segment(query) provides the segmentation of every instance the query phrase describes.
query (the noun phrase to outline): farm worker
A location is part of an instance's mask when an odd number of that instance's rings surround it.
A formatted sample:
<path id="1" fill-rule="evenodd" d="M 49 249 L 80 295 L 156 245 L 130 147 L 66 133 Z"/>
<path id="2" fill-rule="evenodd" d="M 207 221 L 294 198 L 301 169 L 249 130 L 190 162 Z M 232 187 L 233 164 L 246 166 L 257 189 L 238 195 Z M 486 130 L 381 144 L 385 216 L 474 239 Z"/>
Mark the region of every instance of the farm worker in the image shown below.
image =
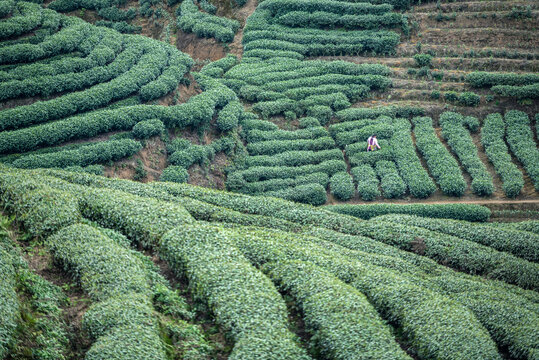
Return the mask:
<path id="1" fill-rule="evenodd" d="M 367 142 L 368 144 L 367 151 L 375 151 L 377 147 L 377 149 L 381 149 L 377 141 L 376 135 L 372 135 L 372 136 L 368 138 Z"/>

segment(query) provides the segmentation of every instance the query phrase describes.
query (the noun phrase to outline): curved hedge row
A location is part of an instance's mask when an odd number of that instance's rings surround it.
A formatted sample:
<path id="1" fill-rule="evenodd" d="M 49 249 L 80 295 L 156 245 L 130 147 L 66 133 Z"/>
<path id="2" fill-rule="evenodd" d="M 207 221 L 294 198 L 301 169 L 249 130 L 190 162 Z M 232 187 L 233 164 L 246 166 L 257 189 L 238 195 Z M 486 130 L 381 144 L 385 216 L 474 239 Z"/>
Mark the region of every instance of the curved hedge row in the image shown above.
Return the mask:
<path id="1" fill-rule="evenodd" d="M 158 326 L 153 315 L 153 309 L 150 300 L 152 296 L 144 264 L 126 249 L 96 229 L 88 225 L 76 224 L 63 229 L 48 239 L 47 243 L 55 257 L 78 281 L 85 292 L 97 302 L 83 315 L 82 326 L 96 342 L 88 351 L 86 357 L 90 359 L 98 359 L 106 357 L 132 356 L 144 359 L 166 359 L 165 347 L 160 337 Z M 128 313 L 124 312 L 126 304 L 129 309 Z"/>
<path id="2" fill-rule="evenodd" d="M 432 124 L 432 119 L 428 117 L 416 117 L 411 120 L 414 125 L 414 132 L 416 140 L 416 146 L 425 159 L 431 175 L 435 178 L 440 188 L 446 195 L 453 196 L 461 196 L 465 191 L 467 186 L 459 167 L 458 163 L 448 151 L 437 137 Z"/>
<path id="3" fill-rule="evenodd" d="M 139 122 L 133 127 L 132 132 L 133 136 L 137 139 L 145 139 L 149 138 L 153 136 L 164 134 L 166 129 L 162 121 L 158 119 L 149 119 L 151 120 L 146 120 Z"/>
<path id="4" fill-rule="evenodd" d="M 8 15 L 13 11 L 15 5 L 15 1 L 13 0 L 3 0 L 1 1 L 0 2 L 0 18 L 6 17 Z"/>
<path id="5" fill-rule="evenodd" d="M 4 81 L 17 80 L 23 80 L 29 78 L 34 78 L 40 76 L 53 76 L 68 73 L 83 72 L 97 66 L 103 66 L 109 63 L 124 49 L 123 36 L 117 32 L 108 29 L 98 28 L 87 39 L 89 46 L 85 46 L 85 41 L 82 41 L 77 49 L 87 55 L 81 58 L 77 57 L 61 57 L 50 62 L 44 63 L 38 62 L 20 65 L 6 72 L 0 72 L 0 76 Z"/>
<path id="6" fill-rule="evenodd" d="M 363 143 L 366 149 L 366 141 L 371 135 L 376 134 L 378 138 L 382 139 L 389 138 L 394 135 L 394 130 L 392 126 L 384 122 L 383 119 L 378 119 L 376 123 L 372 124 L 366 124 L 358 129 L 351 129 L 347 131 L 337 132 L 334 130 L 337 128 L 332 128 L 336 142 L 340 147 L 344 147 L 351 144 L 356 143 Z"/>
<path id="7" fill-rule="evenodd" d="M 95 28 L 91 25 L 76 17 L 69 17 L 67 18 L 62 18 L 62 22 L 63 28 L 55 34 L 46 37 L 44 41 L 37 44 L 17 44 L 0 48 L 0 64 L 28 63 L 47 58 L 75 51 L 79 46 L 92 32 Z"/>
<path id="8" fill-rule="evenodd" d="M 528 117 L 524 112 L 513 110 L 506 112 L 504 118 L 506 126 L 506 139 L 512 152 L 523 165 L 534 184 L 536 190 L 539 190 L 539 151 L 533 139 L 533 135 L 529 126 L 530 122 Z"/>
<path id="9" fill-rule="evenodd" d="M 350 31 L 346 32 L 317 29 L 292 28 L 277 24 L 271 23 L 272 13 L 266 9 L 261 9 L 262 4 L 248 19 L 243 40 L 245 45 L 256 40 L 274 40 L 283 41 L 288 43 L 302 45 L 301 50 L 294 53 L 302 56 L 347 55 L 356 55 L 368 52 L 383 54 L 392 54 L 401 37 L 397 33 L 389 31 Z M 316 2 L 303 2 L 308 6 L 318 6 Z M 371 4 L 354 4 L 367 7 Z M 340 3 L 346 7 L 349 5 Z"/>
<path id="10" fill-rule="evenodd" d="M 103 110 L 32 127 L 18 130 L 0 132 L 0 153 L 26 152 L 42 146 L 55 145 L 65 141 L 82 138 L 87 138 L 115 130 L 131 130 L 136 123 L 144 120 L 159 119 L 168 127 L 176 127 L 183 128 L 190 125 L 197 125 L 210 122 L 217 106 L 221 106 L 231 100 L 235 95 L 229 93 L 227 88 L 217 86 L 209 89 L 200 95 L 192 97 L 187 103 L 170 107 L 141 105 L 121 107 L 113 110 Z"/>
<path id="11" fill-rule="evenodd" d="M 463 221 L 444 219 L 434 219 L 426 217 L 420 217 L 408 215 L 385 215 L 379 218 L 380 220 L 389 221 L 426 228 L 430 230 L 447 234 L 488 246 L 499 251 L 507 252 L 524 259 L 535 262 L 539 262 L 539 235 L 531 234 L 525 232 L 493 227 L 486 224 L 473 224 Z"/>
<path id="12" fill-rule="evenodd" d="M 244 111 L 243 105 L 238 101 L 232 101 L 225 105 L 219 113 L 216 123 L 218 129 L 224 132 L 234 129 L 238 126 L 241 115 Z"/>
<path id="13" fill-rule="evenodd" d="M 42 21 L 42 7 L 41 5 L 28 2 L 16 2 L 17 11 L 17 15 L 0 22 L 0 40 L 14 36 L 18 36 L 29 32 L 40 25 Z"/>
<path id="14" fill-rule="evenodd" d="M 134 66 L 109 82 L 97 85 L 81 92 L 71 93 L 55 99 L 18 107 L 0 112 L 0 121 L 3 130 L 21 127 L 69 116 L 81 111 L 93 110 L 116 100 L 124 98 L 137 91 L 144 85 L 156 78 L 166 64 L 167 54 L 162 46 L 157 46 L 154 40 L 145 40 L 141 37 L 133 37 L 130 43 L 133 47 L 138 48 L 139 53 L 143 54 Z"/>
<path id="15" fill-rule="evenodd" d="M 482 326 L 468 309 L 448 297 L 415 284 L 409 279 L 393 271 L 369 264 L 369 256 L 364 256 L 365 261 L 352 261 L 353 257 L 360 253 L 347 251 L 338 245 L 329 250 L 326 243 L 319 245 L 315 243 L 318 239 L 310 238 L 304 240 L 295 235 L 274 231 L 238 227 L 237 231 L 229 230 L 237 247 L 255 264 L 293 260 L 308 261 L 323 268 L 343 281 L 349 283 L 367 296 L 378 312 L 384 314 L 388 320 L 396 322 L 403 328 L 405 336 L 415 350 L 424 358 L 459 359 L 464 355 L 469 358 L 500 359 L 495 344 Z"/>
<path id="16" fill-rule="evenodd" d="M 323 269 L 308 262 L 296 261 L 285 261 L 277 263 L 267 263 L 261 269 L 284 291 L 291 294 L 301 310 L 308 329 L 312 329 L 313 337 L 321 354 L 327 358 L 344 360 L 370 358 L 410 359 L 395 341 L 388 326 L 381 320 L 377 312 L 372 306 L 364 295 L 349 285 L 341 281 Z"/>
<path id="17" fill-rule="evenodd" d="M 481 222 L 488 221 L 492 212 L 486 207 L 472 204 L 411 204 L 407 205 L 393 204 L 373 204 L 371 205 L 340 205 L 328 206 L 323 209 L 334 212 L 353 216 L 366 220 L 375 217 L 388 214 L 401 214 L 414 215 L 423 217 L 449 219 L 462 220 L 473 222 Z"/>
<path id="18" fill-rule="evenodd" d="M 192 289 L 194 297 L 205 302 L 212 311 L 218 324 L 223 328 L 235 342 L 229 359 L 310 359 L 305 350 L 296 345 L 295 336 L 288 329 L 288 316 L 285 303 L 269 279 L 248 262 L 246 258 L 237 250 L 219 228 L 205 225 L 190 225 L 170 231 L 164 235 L 159 251 L 161 256 L 166 260 L 178 276 L 186 276 L 193 285 Z M 213 276 L 217 273 L 221 276 Z"/>
<path id="19" fill-rule="evenodd" d="M 15 98 L 19 97 L 42 96 L 47 97 L 55 93 L 68 92 L 72 92 L 102 83 L 106 83 L 122 74 L 132 68 L 136 63 L 144 51 L 141 47 L 128 47 L 122 52 L 110 63 L 106 65 L 93 67 L 83 72 L 78 73 L 74 72 L 49 76 L 44 76 L 32 77 L 22 80 L 14 80 L 0 84 L 0 100 Z M 15 118 L 10 125 L 3 125 L 2 129 L 16 128 L 18 124 Z M 11 110 L 11 117 L 16 117 L 17 113 Z M 29 120 L 30 125 L 37 120 Z"/>
<path id="20" fill-rule="evenodd" d="M 219 41 L 226 43 L 231 42 L 233 39 L 240 26 L 239 22 L 235 20 L 224 18 L 201 12 L 193 0 L 187 0 L 182 2 L 177 11 L 178 27 L 185 32 L 192 32 L 201 37 L 213 37 Z"/>
<path id="21" fill-rule="evenodd" d="M 340 60 L 328 62 L 319 60 L 301 61 L 288 60 L 286 61 L 275 61 L 264 63 L 242 63 L 227 71 L 225 75 L 226 78 L 246 80 L 249 84 L 260 86 L 270 82 L 322 75 L 326 74 L 361 75 L 381 75 L 386 76 L 390 75 L 390 71 L 388 67 L 380 64 L 356 64 Z"/>
<path id="22" fill-rule="evenodd" d="M 519 195 L 524 185 L 524 181 L 522 173 L 512 161 L 506 144 L 504 140 L 505 136 L 505 124 L 500 114 L 489 114 L 484 120 L 484 124 L 481 130 L 481 142 L 485 150 L 486 155 L 493 165 L 496 172 L 500 177 L 503 183 L 502 187 L 507 197 L 513 198 Z"/>
<path id="23" fill-rule="evenodd" d="M 475 274 L 517 285 L 525 289 L 535 290 L 539 288 L 539 265 L 516 257 L 510 254 L 498 251 L 486 246 L 467 240 L 448 235 L 438 233 L 418 227 L 374 219 L 362 224 L 360 235 L 366 236 L 407 251 L 415 251 L 424 256 L 428 257 L 455 269 L 464 271 L 471 274 Z"/>
<path id="24" fill-rule="evenodd" d="M 35 155 L 30 155 L 19 158 L 12 163 L 13 166 L 19 168 L 64 168 L 70 166 L 85 166 L 119 160 L 130 156 L 136 153 L 142 149 L 142 145 L 137 141 L 129 139 L 115 140 L 94 143 L 94 145 L 88 145 L 79 149 L 59 151 L 47 154 Z"/>
<path id="25" fill-rule="evenodd" d="M 168 64 L 161 74 L 154 80 L 149 82 L 141 87 L 139 93 L 140 99 L 145 102 L 159 98 L 175 90 L 186 73 L 188 73 L 194 62 L 189 56 L 179 51 L 173 46 L 167 44 L 166 46 L 168 53 Z"/>

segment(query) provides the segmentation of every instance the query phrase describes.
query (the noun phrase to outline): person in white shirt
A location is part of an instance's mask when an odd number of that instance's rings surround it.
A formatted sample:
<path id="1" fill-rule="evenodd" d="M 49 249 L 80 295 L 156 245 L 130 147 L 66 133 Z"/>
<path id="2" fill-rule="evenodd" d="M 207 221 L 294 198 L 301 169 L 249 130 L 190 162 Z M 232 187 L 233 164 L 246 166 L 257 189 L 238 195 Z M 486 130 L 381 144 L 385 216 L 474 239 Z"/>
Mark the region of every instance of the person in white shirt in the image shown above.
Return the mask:
<path id="1" fill-rule="evenodd" d="M 372 135 L 372 136 L 368 138 L 367 142 L 368 144 L 367 151 L 374 151 L 377 149 L 381 149 L 377 141 L 376 135 Z"/>

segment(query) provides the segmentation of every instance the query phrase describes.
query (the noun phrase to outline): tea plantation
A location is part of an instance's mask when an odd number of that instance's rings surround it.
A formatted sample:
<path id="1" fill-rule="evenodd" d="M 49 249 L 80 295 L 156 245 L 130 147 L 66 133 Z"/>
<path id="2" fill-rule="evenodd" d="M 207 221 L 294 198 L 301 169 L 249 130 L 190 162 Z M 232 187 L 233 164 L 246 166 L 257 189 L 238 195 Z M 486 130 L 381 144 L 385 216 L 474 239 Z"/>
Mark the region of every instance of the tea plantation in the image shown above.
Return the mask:
<path id="1" fill-rule="evenodd" d="M 303 359 L 539 360 L 539 158 L 537 123 L 539 116 L 538 4 L 532 1 L 302 0 L 0 0 L 0 315 L 0 359 L 116 360 Z M 375 134 L 380 148 L 368 152 L 367 140 Z"/>

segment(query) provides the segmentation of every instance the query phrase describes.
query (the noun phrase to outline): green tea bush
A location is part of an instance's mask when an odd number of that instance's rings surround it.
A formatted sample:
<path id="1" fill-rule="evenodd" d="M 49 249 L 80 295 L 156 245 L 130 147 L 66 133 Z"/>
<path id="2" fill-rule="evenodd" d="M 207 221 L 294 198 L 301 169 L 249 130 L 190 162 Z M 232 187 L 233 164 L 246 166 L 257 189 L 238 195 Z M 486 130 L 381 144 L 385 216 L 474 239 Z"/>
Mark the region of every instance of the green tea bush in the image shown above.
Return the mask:
<path id="1" fill-rule="evenodd" d="M 506 73 L 502 73 L 476 72 L 472 72 L 466 75 L 466 82 L 470 83 L 471 86 L 479 88 L 482 87 L 490 87 L 498 85 L 520 86 L 525 85 L 530 85 L 539 82 L 539 74 L 528 74 Z"/>
<path id="2" fill-rule="evenodd" d="M 329 28 L 338 27 L 348 29 L 365 29 L 392 28 L 399 27 L 402 22 L 402 15 L 394 12 L 389 12 L 379 15 L 367 14 L 369 15 L 351 15 L 339 13 L 320 11 L 313 12 L 303 11 L 291 11 L 276 18 L 276 22 L 283 25 L 293 27 L 331 27 Z"/>
<path id="3" fill-rule="evenodd" d="M 432 126 L 432 119 L 427 117 L 416 117 L 411 120 L 414 125 L 414 132 L 416 140 L 416 146 L 425 159 L 430 172 L 444 193 L 450 196 L 461 196 L 466 189 L 467 185 L 462 175 L 458 164 L 437 137 Z"/>
<path id="4" fill-rule="evenodd" d="M 42 20 L 42 9 L 41 5 L 28 2 L 17 2 L 16 7 L 18 16 L 13 16 L 5 20 L 0 22 L 0 39 L 6 39 L 10 37 L 15 37 L 29 32 L 40 25 Z"/>
<path id="5" fill-rule="evenodd" d="M 293 131 L 281 130 L 266 130 L 262 131 L 257 129 L 249 130 L 245 136 L 248 143 L 260 142 L 260 141 L 283 140 L 310 139 L 315 139 L 321 137 L 327 136 L 328 134 L 327 130 L 320 126 L 306 129 Z"/>
<path id="6" fill-rule="evenodd" d="M 413 57 L 418 67 L 430 67 L 432 64 L 432 56 L 428 54 L 417 54 Z"/>
<path id="7" fill-rule="evenodd" d="M 302 175 L 295 178 L 273 179 L 254 182 L 244 182 L 242 186 L 238 191 L 244 193 L 254 195 L 264 195 L 265 192 L 274 191 L 285 189 L 289 187 L 295 187 L 300 185 L 319 184 L 325 188 L 329 183 L 329 177 L 326 173 L 318 172 Z"/>
<path id="8" fill-rule="evenodd" d="M 54 34 L 45 38 L 45 40 L 37 44 L 20 43 L 0 48 L 0 64 L 26 63 L 50 57 L 75 51 L 85 38 L 87 38 L 95 28 L 91 25 L 78 18 L 70 17 L 69 20 L 64 20 L 62 29 Z"/>
<path id="9" fill-rule="evenodd" d="M 0 2 L 0 18 L 3 18 L 10 14 L 12 12 L 15 5 L 15 1 L 13 0 L 3 0 L 1 1 Z"/>
<path id="10" fill-rule="evenodd" d="M 141 351 L 136 357 L 146 358 L 165 359 L 164 345 L 159 337 L 158 328 L 153 316 L 149 283 L 144 264 L 127 249 L 123 247 L 97 229 L 87 225 L 77 224 L 63 229 L 48 240 L 48 244 L 56 260 L 63 264 L 65 269 L 70 271 L 90 297 L 97 301 L 84 315 L 82 325 L 91 337 L 97 340 L 88 351 L 87 357 L 92 359 L 115 358 L 125 355 L 127 345 L 131 354 L 135 350 Z M 121 342 L 116 338 L 121 333 Z"/>
<path id="11" fill-rule="evenodd" d="M 346 163 L 341 160 L 328 160 L 317 164 L 311 164 L 299 166 L 267 166 L 269 167 L 259 166 L 251 167 L 247 169 L 236 172 L 236 173 L 241 175 L 246 181 L 250 182 L 259 181 L 263 179 L 286 178 L 293 178 L 300 176 L 317 172 L 324 172 L 330 176 L 338 172 L 346 171 Z"/>
<path id="12" fill-rule="evenodd" d="M 501 96 L 508 97 L 514 97 L 520 99 L 535 99 L 539 98 L 539 82 L 529 85 L 520 86 L 498 85 L 491 88 L 491 90 Z"/>
<path id="13" fill-rule="evenodd" d="M 149 82 L 141 87 L 139 92 L 139 96 L 142 102 L 144 102 L 160 98 L 175 90 L 180 82 L 182 81 L 183 77 L 189 70 L 194 63 L 192 59 L 187 55 L 182 53 L 175 48 L 167 45 L 169 56 L 168 64 L 161 74 L 154 80 Z"/>
<path id="14" fill-rule="evenodd" d="M 344 15 L 345 14 L 351 14 L 355 15 L 362 14 L 383 14 L 392 11 L 392 6 L 385 4 L 379 5 L 375 5 L 368 3 L 345 3 L 338 1 L 327 0 L 312 2 L 305 0 L 294 1 L 290 0 L 266 0 L 258 6 L 260 10 L 268 10 L 275 16 L 281 16 L 282 14 L 289 13 L 293 11 L 304 11 L 312 13 L 314 12 L 321 11 L 331 12 Z"/>
<path id="15" fill-rule="evenodd" d="M 266 196 L 270 196 L 277 197 L 287 200 L 318 206 L 326 203 L 327 199 L 327 195 L 325 187 L 319 184 L 307 184 L 305 185 L 301 185 L 283 190 L 270 192 L 265 193 Z"/>
<path id="16" fill-rule="evenodd" d="M 394 162 L 383 160 L 381 160 L 376 163 L 376 168 L 375 168 L 377 176 L 380 178 L 381 186 L 383 193 L 384 197 L 389 198 L 397 198 L 401 197 L 405 194 L 407 189 L 406 185 L 398 173 L 397 168 Z"/>
<path id="17" fill-rule="evenodd" d="M 321 137 L 314 139 L 281 140 L 271 140 L 248 144 L 247 149 L 251 155 L 272 155 L 287 151 L 314 151 L 327 150 L 335 148 L 335 142 L 331 137 L 327 136 L 328 137 Z"/>
<path id="18" fill-rule="evenodd" d="M 237 127 L 238 125 L 241 114 L 244 110 L 243 105 L 238 101 L 231 101 L 219 112 L 216 124 L 219 130 L 224 131 L 228 131 L 233 129 Z"/>
<path id="19" fill-rule="evenodd" d="M 21 157 L 13 162 L 13 167 L 24 168 L 62 168 L 70 166 L 86 166 L 99 163 L 106 163 L 110 161 L 116 161 L 134 154 L 142 149 L 142 145 L 137 141 L 130 139 L 114 140 L 94 143 L 94 145 L 90 145 L 74 150 L 68 150 L 38 155 L 30 155 Z"/>
<path id="20" fill-rule="evenodd" d="M 485 330 L 469 310 L 462 305 L 446 296 L 430 290 L 393 271 L 369 264 L 370 256 L 364 256 L 361 262 L 351 261 L 352 257 L 359 255 L 358 252 L 350 252 L 340 246 L 329 250 L 326 243 L 316 244 L 317 239 L 312 238 L 304 239 L 281 232 L 244 228 L 239 228 L 234 231 L 227 231 L 233 239 L 236 246 L 255 264 L 298 260 L 311 262 L 315 265 L 323 268 L 343 281 L 349 283 L 368 297 L 371 304 L 388 319 L 403 326 L 407 339 L 415 344 L 415 348 L 421 349 L 426 358 L 441 356 L 450 359 L 458 359 L 462 353 L 489 359 L 499 359 L 496 346 Z M 441 355 L 441 351 L 451 344 L 459 344 L 459 352 Z M 466 338 L 474 339 L 473 344 L 463 340 Z M 447 346 L 440 346 L 441 342 L 447 342 Z M 436 307 L 430 307 L 432 302 L 436 303 Z M 342 256 L 344 251 L 349 256 Z M 410 296 L 404 294 L 415 294 Z"/>
<path id="21" fill-rule="evenodd" d="M 256 40 L 275 40 L 288 42 L 292 44 L 304 44 L 304 50 L 297 55 L 314 56 L 349 55 L 353 56 L 369 52 L 384 54 L 392 54 L 399 41 L 399 36 L 396 32 L 371 30 L 359 31 L 347 31 L 315 29 L 292 28 L 270 22 L 273 16 L 272 11 L 259 6 L 253 15 L 249 18 L 245 27 L 244 45 Z M 345 4 L 335 1 L 338 7 L 345 7 L 368 8 L 371 4 Z M 314 8 L 320 5 L 312 3 L 301 2 L 292 6 L 302 8 L 297 10 L 306 10 L 305 6 Z M 380 7 L 382 13 L 389 11 L 390 7 Z M 270 5 L 276 8 L 281 5 L 277 1 Z"/>
<path id="22" fill-rule="evenodd" d="M 123 233 L 129 238 L 146 247 L 152 246 L 158 243 L 160 237 L 168 230 L 176 226 L 190 223 L 194 221 L 188 212 L 180 205 L 147 198 L 143 198 L 133 195 L 108 189 L 90 189 L 84 196 L 80 203 L 81 211 L 85 217 L 95 221 L 105 227 L 113 228 Z"/>
<path id="23" fill-rule="evenodd" d="M 397 215 L 388 215 L 379 218 L 389 221 L 426 228 L 430 230 L 447 234 L 488 246 L 499 251 L 507 252 L 524 259 L 534 262 L 538 262 L 539 258 L 539 239 L 538 235 L 507 229 L 492 227 L 486 224 L 474 224 L 462 221 L 443 219 L 435 219 L 424 217 Z"/>
<path id="24" fill-rule="evenodd" d="M 0 285 L 0 294 L 2 301 L 0 304 L 0 316 L 2 317 L 2 321 L 0 324 L 0 357 L 4 357 L 8 355 L 16 341 L 16 331 L 19 320 L 20 306 L 16 291 L 16 274 L 12 262 L 12 256 L 7 251 L 0 247 L 0 270 L 3 275 L 3 279 Z"/>
<path id="25" fill-rule="evenodd" d="M 149 120 L 145 120 L 137 123 L 133 128 L 132 132 L 134 137 L 138 139 L 146 139 L 155 136 L 164 134 L 166 129 L 162 121 L 158 119 L 151 119 Z"/>
<path id="26" fill-rule="evenodd" d="M 371 166 L 367 164 L 363 164 L 358 166 L 351 169 L 351 173 L 357 186 L 357 190 L 359 195 L 363 200 L 367 201 L 371 201 L 380 196 L 380 192 L 378 188 L 379 184 L 378 179 L 374 170 Z"/>
<path id="27" fill-rule="evenodd" d="M 232 41 L 235 33 L 236 33 L 240 26 L 239 22 L 235 20 L 224 18 L 201 12 L 196 4 L 192 0 L 183 1 L 177 11 L 178 26 L 182 31 L 195 33 L 198 37 L 212 37 L 224 43 L 228 43 Z"/>
<path id="28" fill-rule="evenodd" d="M 333 174 L 330 180 L 330 186 L 331 194 L 337 199 L 345 201 L 351 199 L 354 195 L 355 191 L 353 181 L 351 175 L 346 172 L 339 172 L 334 174 Z"/>
<path id="29" fill-rule="evenodd" d="M 393 204 L 352 205 L 343 205 L 325 206 L 326 210 L 334 212 L 353 216 L 366 220 L 377 216 L 389 214 L 401 214 L 414 215 L 423 217 L 462 220 L 473 222 L 484 222 L 489 220 L 491 212 L 487 207 L 473 204 L 411 204 L 407 205 Z"/>
<path id="30" fill-rule="evenodd" d="M 85 50 L 85 41 L 83 41 L 77 46 L 81 51 L 84 49 L 83 53 L 87 54 L 85 58 L 73 57 L 58 58 L 49 62 L 37 62 L 25 64 L 21 64 L 7 73 L 1 74 L 8 85 L 10 80 L 22 80 L 41 77 L 52 77 L 56 75 L 77 72 L 83 72 L 98 66 L 103 66 L 113 61 L 123 48 L 122 44 L 123 35 L 108 29 L 98 28 L 98 30 L 94 30 L 90 36 L 85 40 L 91 45 Z"/>
<path id="31" fill-rule="evenodd" d="M 117 130 L 131 130 L 137 122 L 155 118 L 160 119 L 168 128 L 173 127 L 183 128 L 187 126 L 210 122 L 213 116 L 216 107 L 222 102 L 228 103 L 231 94 L 218 87 L 209 89 L 200 95 L 191 98 L 187 103 L 169 107 L 144 105 L 123 107 L 111 110 L 101 110 L 70 118 L 19 130 L 0 132 L 0 152 L 4 153 L 21 152 L 32 150 L 40 146 L 53 145 L 66 141 L 74 139 L 93 137 L 102 133 Z"/>
<path id="32" fill-rule="evenodd" d="M 35 237 L 44 238 L 64 227 L 70 225 L 79 221 L 81 217 L 76 198 L 73 194 L 65 191 L 54 189 L 44 184 L 37 185 L 29 179 L 25 181 L 20 177 L 25 175 L 19 172 L 5 175 L 0 179 L 0 200 L 9 212 L 17 216 L 17 220 L 21 222 L 28 233 Z"/>
<path id="33" fill-rule="evenodd" d="M 401 118 L 394 121 L 394 133 L 390 140 L 392 154 L 395 162 L 403 179 L 406 183 L 412 196 L 419 198 L 428 198 L 437 188 L 422 165 L 416 153 L 416 150 L 411 137 L 411 124 L 406 120 Z"/>
<path id="34" fill-rule="evenodd" d="M 392 337 L 389 327 L 387 327 L 364 295 L 349 285 L 341 281 L 323 269 L 308 262 L 296 261 L 286 261 L 265 264 L 262 269 L 284 291 L 291 294 L 302 311 L 308 329 L 312 329 L 314 335 L 315 343 L 321 354 L 334 359 L 348 359 L 366 357 L 378 358 L 389 356 L 395 359 L 409 359 Z M 371 338 L 377 340 L 365 342 L 362 338 Z"/>
<path id="35" fill-rule="evenodd" d="M 250 156 L 246 158 L 245 163 L 248 167 L 261 166 L 298 166 L 321 163 L 330 160 L 344 160 L 342 151 L 335 149 L 329 149 L 331 150 L 313 151 L 287 151 L 277 154 L 271 156 L 267 155 Z"/>
<path id="36" fill-rule="evenodd" d="M 496 172 L 501 178 L 503 183 L 502 187 L 507 197 L 513 198 L 519 195 L 524 185 L 524 181 L 522 173 L 512 161 L 508 148 L 504 140 L 505 136 L 505 125 L 501 114 L 490 114 L 485 118 L 483 127 L 481 130 L 481 142 L 485 150 L 486 155 L 493 165 Z"/>
<path id="37" fill-rule="evenodd" d="M 2 123 L 2 130 L 18 128 L 61 118 L 72 115 L 81 111 L 92 110 L 105 105 L 114 100 L 122 99 L 134 92 L 139 90 L 141 86 L 149 82 L 159 75 L 167 60 L 167 54 L 162 46 L 156 46 L 153 40 L 142 40 L 138 39 L 132 42 L 130 46 L 139 47 L 141 52 L 146 51 L 132 68 L 107 83 L 100 84 L 81 92 L 71 93 L 51 100 L 39 102 L 6 110 L 0 112 L 0 119 Z"/>
<path id="38" fill-rule="evenodd" d="M 539 265 L 514 256 L 471 241 L 409 225 L 396 224 L 393 218 L 392 222 L 373 219 L 363 224 L 359 235 L 363 235 L 407 251 L 413 251 L 414 245 L 421 239 L 421 250 L 417 250 L 421 254 L 455 269 L 464 271 L 471 274 L 475 274 L 517 285 L 525 289 L 536 289 L 538 285 L 537 269 Z"/>
<path id="39" fill-rule="evenodd" d="M 480 96 L 472 92 L 464 92 L 459 95 L 458 103 L 464 106 L 478 106 L 480 102 Z"/>
<path id="40" fill-rule="evenodd" d="M 530 122 L 528 117 L 524 112 L 513 110 L 506 112 L 504 118 L 506 126 L 506 139 L 512 152 L 523 165 L 534 184 L 536 190 L 539 189 L 539 152 L 535 143 L 530 127 Z"/>
<path id="41" fill-rule="evenodd" d="M 261 357 L 275 356 L 298 359 L 309 359 L 305 351 L 295 343 L 295 337 L 288 329 L 288 322 L 286 306 L 283 300 L 269 279 L 256 269 L 232 244 L 219 228 L 206 225 L 190 225 L 172 230 L 164 236 L 159 251 L 160 255 L 168 262 L 177 275 L 187 277 L 192 284 L 193 296 L 205 302 L 212 311 L 217 323 L 225 330 L 234 343 L 230 359 L 257 359 Z M 211 273 L 218 273 L 222 276 L 212 276 Z"/>
<path id="42" fill-rule="evenodd" d="M 333 114 L 333 113 L 332 109 L 328 106 L 322 105 L 316 105 L 307 109 L 306 114 L 307 112 L 307 116 L 316 118 L 320 121 L 321 125 L 323 125 L 327 124 L 330 120 Z"/>
<path id="43" fill-rule="evenodd" d="M 484 165 L 479 158 L 477 150 L 469 133 L 464 127 L 464 118 L 459 114 L 451 112 L 445 112 L 440 117 L 439 121 L 442 128 L 442 135 L 446 140 L 461 162 L 466 171 L 469 172 L 472 178 L 472 189 L 475 194 L 482 196 L 490 196 L 494 190 L 494 187 L 491 176 Z"/>
<path id="44" fill-rule="evenodd" d="M 131 255 L 129 250 L 124 248 L 95 228 L 86 225 L 76 224 L 62 229 L 46 241 L 56 260 L 63 264 L 65 270 L 74 276 L 80 283 L 83 290 L 93 299 L 97 301 L 103 301 L 124 294 L 138 293 L 142 295 L 150 296 L 150 286 L 143 264 L 136 258 Z M 91 330 L 96 337 L 102 335 L 106 330 Z M 102 327 L 103 322 L 97 321 L 96 326 Z"/>
<path id="45" fill-rule="evenodd" d="M 184 167 L 171 165 L 165 168 L 160 176 L 159 181 L 172 182 L 180 183 L 184 183 L 188 182 L 189 178 L 188 171 Z"/>

